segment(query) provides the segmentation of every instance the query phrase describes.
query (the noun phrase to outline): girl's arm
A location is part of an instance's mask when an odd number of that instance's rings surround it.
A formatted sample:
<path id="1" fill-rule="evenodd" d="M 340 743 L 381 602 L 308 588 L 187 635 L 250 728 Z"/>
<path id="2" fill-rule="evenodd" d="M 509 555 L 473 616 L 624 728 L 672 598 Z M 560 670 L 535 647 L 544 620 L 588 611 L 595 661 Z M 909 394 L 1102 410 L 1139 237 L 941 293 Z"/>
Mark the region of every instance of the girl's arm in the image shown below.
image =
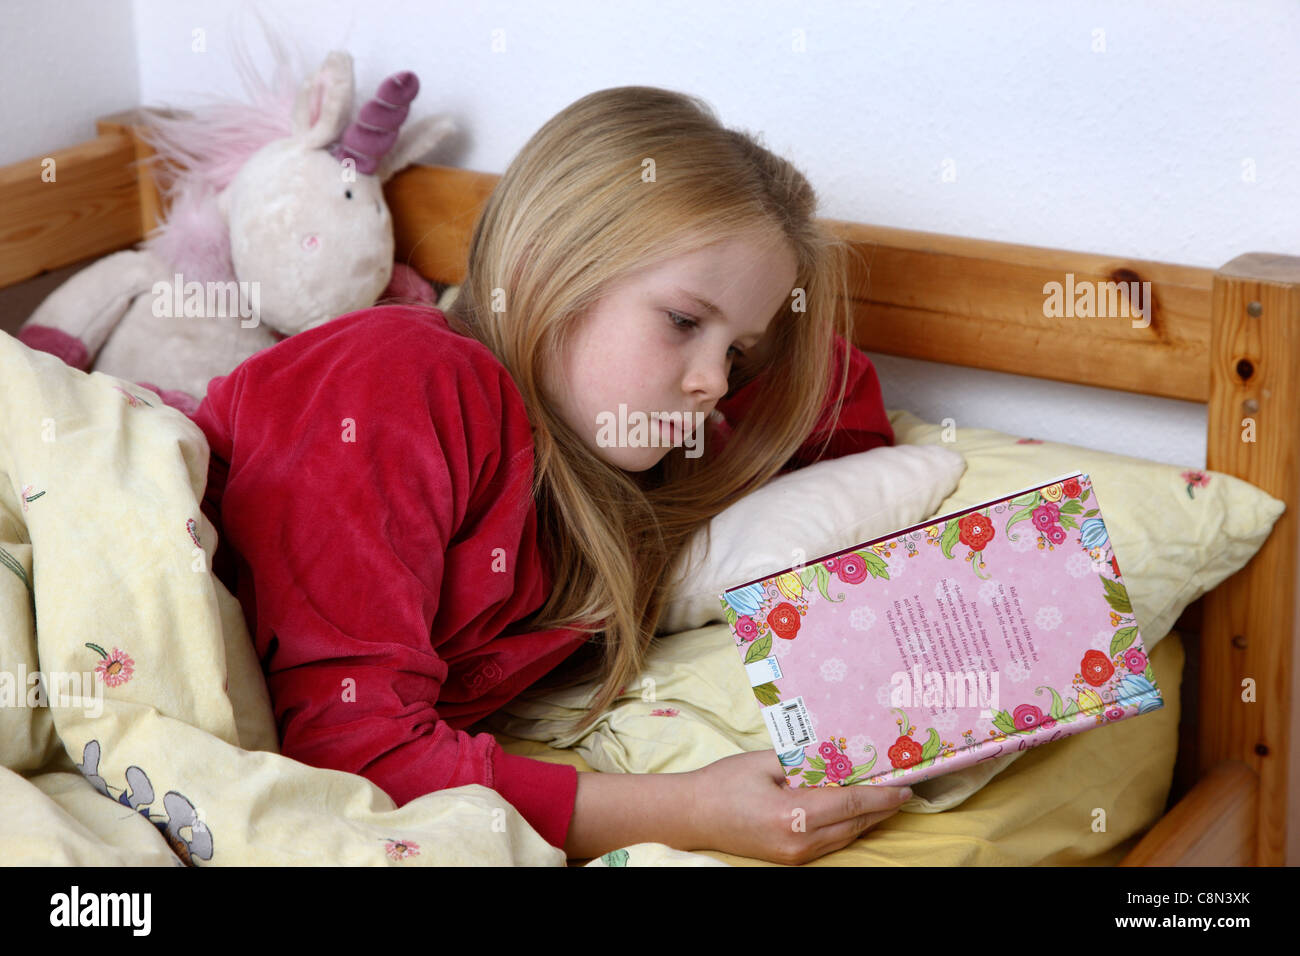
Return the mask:
<path id="1" fill-rule="evenodd" d="M 224 538 L 238 554 L 238 594 L 254 632 L 285 754 L 307 764 L 365 775 L 400 805 L 426 793 L 475 783 L 497 791 L 551 844 L 562 847 L 578 788 L 576 768 L 507 754 L 490 733 L 471 735 L 464 730 L 579 646 L 582 636 L 559 630 L 501 636 L 544 598 L 524 549 L 535 548 L 535 514 L 530 501 L 531 456 L 506 452 L 530 438 L 527 420 L 511 417 L 504 387 L 467 346 L 450 344 L 412 314 L 374 308 L 295 335 L 213 382 L 195 420 L 210 436 L 213 453 L 229 463 L 219 506 Z"/>
<path id="2" fill-rule="evenodd" d="M 635 774 L 579 772 L 575 803 L 564 848 L 568 857 L 574 859 L 591 859 L 611 850 L 646 842 L 662 843 L 676 849 L 688 850 L 706 847 L 709 841 L 698 842 L 688 824 L 693 818 L 696 777 L 694 773 L 647 773 Z"/>
<path id="3" fill-rule="evenodd" d="M 655 842 L 686 851 L 708 849 L 789 865 L 802 864 L 853 843 L 868 828 L 893 814 L 912 795 L 908 788 L 889 786 L 790 788 L 775 754 L 769 749 L 731 755 L 688 773 L 605 774 L 580 772 L 576 804 L 565 847 L 570 858 L 585 859 L 638 843 Z"/>

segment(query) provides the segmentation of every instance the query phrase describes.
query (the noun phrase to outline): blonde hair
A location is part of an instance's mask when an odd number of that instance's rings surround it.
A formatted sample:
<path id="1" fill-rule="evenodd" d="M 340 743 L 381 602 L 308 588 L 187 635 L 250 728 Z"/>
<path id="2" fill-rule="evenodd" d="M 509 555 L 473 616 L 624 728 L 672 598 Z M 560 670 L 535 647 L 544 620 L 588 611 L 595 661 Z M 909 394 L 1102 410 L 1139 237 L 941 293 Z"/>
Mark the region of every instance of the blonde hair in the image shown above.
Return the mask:
<path id="1" fill-rule="evenodd" d="M 529 629 L 574 628 L 590 635 L 589 644 L 523 695 L 591 678 L 573 669 L 574 661 L 595 665 L 602 686 L 576 730 L 587 729 L 642 670 L 674 572 L 694 534 L 716 514 L 775 476 L 812 433 L 830 386 L 833 335 L 852 341 L 852 318 L 847 306 L 847 247 L 814 219 L 816 197 L 806 178 L 788 161 L 771 153 L 747 133 L 723 127 L 703 99 L 645 85 L 594 91 L 558 113 L 533 135 L 505 171 L 477 220 L 470 245 L 467 276 L 446 313 L 452 327 L 484 343 L 513 375 L 534 428 L 534 499 L 538 512 L 540 545 L 550 560 L 553 586 L 549 600 L 527 619 Z M 648 471 L 629 473 L 600 459 L 545 401 L 544 369 L 559 367 L 566 337 L 608 286 L 628 273 L 707 245 L 738 237 L 788 243 L 797 261 L 797 280 L 789 300 L 773 318 L 764 342 L 732 367 L 729 394 L 758 376 L 781 385 L 762 390 L 720 453 L 710 455 L 710 431 L 704 432 L 703 455 L 690 459 L 679 446 Z M 842 404 L 849 363 L 846 355 L 834 398 L 834 418 Z M 642 176 L 646 160 L 653 161 L 654 177 Z"/>

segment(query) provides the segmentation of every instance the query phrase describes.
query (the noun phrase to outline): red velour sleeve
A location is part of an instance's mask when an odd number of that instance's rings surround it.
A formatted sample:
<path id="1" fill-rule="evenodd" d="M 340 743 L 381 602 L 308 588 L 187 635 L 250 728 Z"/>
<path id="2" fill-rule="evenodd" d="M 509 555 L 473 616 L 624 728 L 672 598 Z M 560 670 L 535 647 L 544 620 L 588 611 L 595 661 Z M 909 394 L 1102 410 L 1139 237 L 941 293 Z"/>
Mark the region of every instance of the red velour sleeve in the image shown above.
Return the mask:
<path id="1" fill-rule="evenodd" d="M 426 793 L 475 783 L 497 791 L 553 846 L 564 847 L 576 795 L 577 769 L 505 753 L 491 733 L 469 734 L 439 718 L 439 694 L 450 669 L 438 646 L 453 650 L 488 640 L 512 608 L 472 606 L 480 589 L 464 583 L 474 567 L 490 574 L 493 542 L 516 556 L 527 510 L 504 503 L 531 492 L 532 455 L 502 447 L 506 391 L 495 370 L 469 348 L 452 347 L 409 314 L 377 311 L 359 321 L 346 317 L 292 337 L 212 382 L 196 420 L 231 458 L 221 508 L 223 530 L 241 560 L 240 597 L 256 622 L 254 638 L 262 660 L 285 755 L 311 765 L 364 775 L 400 805 Z M 456 594 L 443 593 L 451 561 L 459 562 Z"/>

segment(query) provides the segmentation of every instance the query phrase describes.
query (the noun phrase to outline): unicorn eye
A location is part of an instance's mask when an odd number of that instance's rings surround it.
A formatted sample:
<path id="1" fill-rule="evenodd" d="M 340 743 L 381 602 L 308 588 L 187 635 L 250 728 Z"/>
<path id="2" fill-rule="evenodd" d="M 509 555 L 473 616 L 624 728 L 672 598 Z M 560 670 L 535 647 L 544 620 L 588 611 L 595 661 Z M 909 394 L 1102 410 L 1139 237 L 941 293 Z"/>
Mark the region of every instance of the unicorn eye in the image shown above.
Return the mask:
<path id="1" fill-rule="evenodd" d="M 353 198 L 352 191 L 349 189 L 345 191 L 345 197 L 349 200 Z"/>

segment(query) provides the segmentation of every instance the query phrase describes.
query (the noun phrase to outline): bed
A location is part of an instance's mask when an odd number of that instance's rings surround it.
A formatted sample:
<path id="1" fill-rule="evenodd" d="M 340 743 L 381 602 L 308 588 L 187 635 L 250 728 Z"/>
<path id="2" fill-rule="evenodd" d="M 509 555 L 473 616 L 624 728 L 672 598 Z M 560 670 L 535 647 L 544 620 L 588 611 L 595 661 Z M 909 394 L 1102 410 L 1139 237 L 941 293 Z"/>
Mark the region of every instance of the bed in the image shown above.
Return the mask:
<path id="1" fill-rule="evenodd" d="M 1143 717 L 1149 736 L 1130 735 L 1122 772 L 1111 777 L 1121 827 L 1108 839 L 1059 835 L 1099 801 L 1081 779 L 1074 794 L 1045 806 L 1032 800 L 1060 771 L 1063 760 L 1104 763 L 1117 741 L 1097 731 L 1031 751 L 946 814 L 897 814 L 853 845 L 809 865 L 897 865 L 915 862 L 1124 866 L 1213 865 L 1280 865 L 1300 859 L 1300 715 L 1292 705 L 1297 689 L 1297 507 L 1300 503 L 1300 433 L 1292 417 L 1300 402 L 1300 257 L 1248 252 L 1215 270 L 908 231 L 850 222 L 830 222 L 856 251 L 851 284 L 857 346 L 869 351 L 1204 403 L 1208 406 L 1207 470 L 1235 476 L 1287 506 L 1251 560 L 1184 610 L 1161 645 L 1158 670 L 1167 701 L 1163 712 Z M 58 168 L 58 189 L 40 186 L 41 156 L 0 169 L 0 208 L 7 210 L 0 238 L 0 289 L 6 297 L 1 327 L 12 334 L 36 303 L 19 294 L 62 270 L 138 243 L 156 222 L 161 200 L 147 168 L 136 163 L 149 152 L 135 132 L 144 115 L 133 110 L 100 119 L 95 139 L 51 154 Z M 460 282 L 476 213 L 497 182 L 495 175 L 441 166 L 412 166 L 385 185 L 400 259 L 442 289 Z M 1146 324 L 1095 324 L 1089 348 L 1067 363 L 1055 363 L 1043 287 L 1067 274 L 1101 283 L 1151 283 L 1138 306 Z M 508 751 L 592 769 L 579 750 L 508 732 L 491 728 Z M 1012 335 L 1024 346 L 1014 350 L 983 350 L 980 343 Z M 763 864 L 705 849 L 715 861 L 737 865 Z M 1056 849 L 1044 856 L 1027 856 L 1029 846 L 1047 841 Z M 1242 441 L 1243 419 L 1250 419 L 1257 440 Z M 1246 681 L 1254 687 L 1254 701 L 1242 701 Z"/>

